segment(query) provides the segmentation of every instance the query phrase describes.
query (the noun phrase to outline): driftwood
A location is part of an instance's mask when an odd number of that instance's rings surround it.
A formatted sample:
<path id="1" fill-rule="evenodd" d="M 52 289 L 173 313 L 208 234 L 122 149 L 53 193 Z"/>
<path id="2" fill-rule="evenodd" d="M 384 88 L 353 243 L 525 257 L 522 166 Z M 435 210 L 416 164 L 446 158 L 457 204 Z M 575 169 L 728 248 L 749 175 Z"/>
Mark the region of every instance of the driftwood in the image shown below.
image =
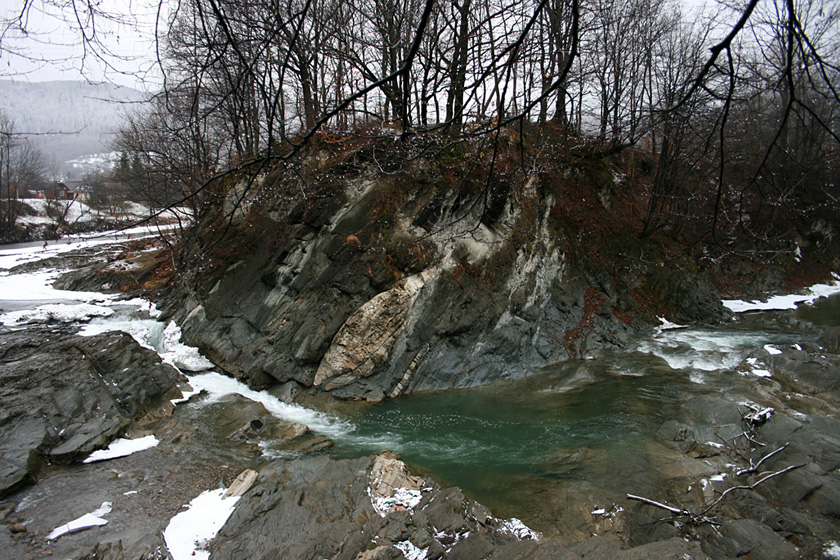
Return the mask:
<path id="1" fill-rule="evenodd" d="M 783 446 L 767 454 L 758 461 L 757 463 L 753 464 L 751 459 L 749 460 L 750 464 L 750 468 L 743 469 L 736 472 L 736 476 L 743 476 L 741 475 L 757 472 L 761 465 L 767 460 L 779 453 L 783 451 L 788 447 L 789 443 L 785 443 Z"/>
<path id="2" fill-rule="evenodd" d="M 724 490 L 716 500 L 697 513 L 685 508 L 674 507 L 648 498 L 631 494 L 626 495 L 627 499 L 637 501 L 668 512 L 673 515 L 657 521 L 662 522 L 680 522 L 694 524 L 708 523 L 714 525 L 721 525 L 713 517 L 709 516 L 710 512 L 724 501 L 729 495 L 738 490 L 752 490 L 767 481 L 797 469 L 805 466 L 801 464 L 789 466 L 780 470 L 762 474 L 760 478 L 751 484 L 733 486 Z M 740 410 L 744 431 L 727 441 L 719 437 L 724 442 L 727 449 L 734 452 L 744 460 L 749 462 L 749 467 L 736 471 L 735 476 L 741 476 L 756 473 L 766 461 L 784 451 L 789 446 L 789 442 L 773 451 L 766 454 L 755 463 L 740 452 L 737 445 L 738 439 L 743 438 L 752 444 L 751 451 L 767 445 L 757 440 L 759 428 L 772 418 L 775 410 L 769 407 L 763 408 L 747 403 L 748 413 Z"/>
<path id="3" fill-rule="evenodd" d="M 751 490 L 771 479 L 805 466 L 801 464 L 787 467 L 778 471 L 766 474 L 752 484 L 735 486 L 726 489 L 714 502 L 698 513 L 694 513 L 689 509 L 675 507 L 643 497 L 630 494 L 625 495 L 627 499 L 637 501 L 672 513 L 675 517 L 665 518 L 658 521 L 681 521 L 694 524 L 708 523 L 714 525 L 720 525 L 713 517 L 707 515 L 733 492 L 739 490 Z M 784 449 L 783 447 L 766 456 L 756 465 L 755 469 L 766 459 Z M 738 473 L 754 472 L 751 468 Z"/>
<path id="4" fill-rule="evenodd" d="M 761 484 L 773 478 L 800 468 L 806 466 L 803 464 L 789 466 L 776 472 L 769 473 L 750 485 L 735 486 L 727 489 L 710 505 L 697 516 L 703 516 L 719 504 L 732 492 L 739 490 L 750 490 L 754 489 Z"/>

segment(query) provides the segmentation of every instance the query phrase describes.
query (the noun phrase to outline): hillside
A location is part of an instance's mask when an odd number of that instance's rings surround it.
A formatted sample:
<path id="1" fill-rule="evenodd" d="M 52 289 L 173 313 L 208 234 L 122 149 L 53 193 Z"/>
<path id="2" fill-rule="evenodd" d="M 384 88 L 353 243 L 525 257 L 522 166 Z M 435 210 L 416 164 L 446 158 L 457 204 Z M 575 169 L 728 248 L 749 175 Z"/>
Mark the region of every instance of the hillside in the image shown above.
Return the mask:
<path id="1" fill-rule="evenodd" d="M 108 144 L 124 113 L 136 102 L 143 100 L 146 94 L 134 89 L 107 84 L 94 84 L 81 81 L 57 81 L 34 83 L 6 80 L 0 82 L 0 107 L 14 120 L 17 131 L 39 133 L 56 132 L 69 133 L 43 136 L 33 136 L 29 139 L 42 150 L 47 160 L 52 160 L 62 164 L 68 160 L 91 154 L 109 151 Z"/>

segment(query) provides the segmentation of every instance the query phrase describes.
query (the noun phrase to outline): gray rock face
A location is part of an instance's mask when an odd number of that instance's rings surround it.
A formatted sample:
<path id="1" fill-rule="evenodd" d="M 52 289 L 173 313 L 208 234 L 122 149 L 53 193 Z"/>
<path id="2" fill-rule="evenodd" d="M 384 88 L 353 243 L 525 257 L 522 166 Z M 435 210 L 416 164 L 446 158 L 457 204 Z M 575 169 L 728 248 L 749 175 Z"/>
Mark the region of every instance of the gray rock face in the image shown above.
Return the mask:
<path id="1" fill-rule="evenodd" d="M 571 545 L 543 538 L 517 521 L 494 518 L 484 507 L 466 498 L 458 488 L 442 488 L 433 482 L 411 475 L 400 461 L 387 453 L 375 457 L 348 461 L 337 461 L 324 457 L 310 457 L 270 465 L 262 470 L 259 481 L 239 502 L 234 513 L 210 547 L 212 560 L 249 558 L 256 560 L 274 558 L 293 560 L 328 558 L 339 560 L 397 560 L 407 558 L 474 560 L 478 558 L 517 560 L 603 558 L 632 559 L 655 558 L 707 558 L 696 542 L 673 538 L 629 548 L 614 538 L 593 537 Z"/>
<path id="2" fill-rule="evenodd" d="M 516 535 L 503 521 L 491 517 L 486 509 L 468 499 L 456 488 L 442 489 L 434 483 L 409 475 L 400 461 L 386 455 L 350 461 L 335 461 L 323 456 L 302 458 L 290 462 L 272 464 L 261 471 L 259 483 L 243 498 L 211 547 L 211 557 L 215 559 L 330 558 L 353 560 L 359 558 L 373 559 L 402 558 L 405 551 L 414 549 L 425 550 L 427 558 L 439 558 L 446 552 L 475 539 L 499 545 L 533 539 L 533 534 Z"/>
<path id="3" fill-rule="evenodd" d="M 835 354 L 840 354 L 840 327 L 824 332 L 818 339 L 819 344 L 828 352 Z"/>
<path id="4" fill-rule="evenodd" d="M 618 272 L 592 268 L 584 258 L 572 259 L 550 211 L 555 201 L 538 187 L 536 178 L 529 180 L 521 200 L 499 202 L 497 219 L 490 221 L 481 213 L 482 205 L 465 202 L 455 188 L 418 182 L 409 189 L 393 186 L 393 180 L 382 176 L 344 181 L 341 193 L 328 195 L 313 207 L 285 200 L 273 200 L 269 184 L 262 202 L 244 204 L 228 236 L 215 239 L 217 222 L 212 215 L 198 225 L 182 251 L 183 268 L 188 270 L 165 310 L 181 325 L 186 340 L 224 369 L 260 388 L 291 381 L 328 392 L 337 398 L 376 400 L 413 391 L 469 386 L 528 375 L 540 366 L 622 344 L 633 328 L 646 328 L 657 322 L 644 298 L 627 295 L 634 288 L 660 297 L 672 307 L 675 320 L 714 322 L 727 316 L 710 285 L 676 270 L 656 268 L 647 275 L 634 269 L 625 281 Z M 382 200 L 399 199 L 395 206 L 385 218 Z"/>
<path id="5" fill-rule="evenodd" d="M 782 354 L 770 355 L 765 355 L 765 361 L 769 362 L 775 377 L 790 387 L 795 387 L 798 392 L 828 400 L 834 403 L 840 402 L 840 354 L 827 352 L 812 343 L 804 343 L 799 346 L 800 350 L 792 348 L 786 348 Z M 823 345 L 831 345 L 830 336 L 827 332 L 820 340 Z"/>
<path id="6" fill-rule="evenodd" d="M 179 394 L 176 385 L 180 375 L 174 368 L 163 364 L 154 352 L 141 348 L 128 334 L 108 333 L 88 338 L 52 332 L 47 328 L 32 328 L 22 331 L 0 333 L 0 433 L 0 497 L 21 484 L 31 482 L 45 463 L 67 463 L 79 460 L 94 450 L 105 446 L 135 420 Z"/>

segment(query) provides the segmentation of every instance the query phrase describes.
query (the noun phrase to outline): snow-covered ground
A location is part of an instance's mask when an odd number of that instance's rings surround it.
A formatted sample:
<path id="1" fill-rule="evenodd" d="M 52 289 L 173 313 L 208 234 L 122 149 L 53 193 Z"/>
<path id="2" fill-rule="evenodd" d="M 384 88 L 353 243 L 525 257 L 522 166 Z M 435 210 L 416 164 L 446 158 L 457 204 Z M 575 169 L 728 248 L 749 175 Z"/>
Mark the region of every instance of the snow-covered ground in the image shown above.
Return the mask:
<path id="1" fill-rule="evenodd" d="M 64 222 L 68 224 L 85 224 L 104 219 L 137 222 L 149 218 L 153 213 L 148 207 L 138 203 L 127 201 L 119 205 L 116 209 L 106 210 L 97 210 L 78 200 L 70 200 L 20 199 L 21 203 L 29 207 L 35 215 L 22 215 L 17 218 L 18 223 L 25 226 L 45 226 L 56 223 L 55 215 L 64 215 Z M 187 208 L 175 208 L 162 212 L 157 218 L 165 223 L 189 220 L 192 212 Z"/>
<path id="2" fill-rule="evenodd" d="M 254 391 L 238 381 L 212 371 L 213 365 L 194 348 L 182 343 L 180 328 L 173 323 L 165 325 L 155 319 L 158 314 L 152 303 L 138 298 L 120 301 L 117 296 L 93 292 L 78 292 L 58 290 L 51 286 L 60 271 L 50 270 L 13 274 L 5 270 L 26 262 L 34 262 L 82 247 L 113 242 L 113 237 L 89 236 L 58 245 L 0 248 L 0 309 L 8 309 L 12 303 L 23 307 L 0 315 L 0 323 L 19 329 L 29 323 L 49 320 L 65 323 L 89 323 L 80 325 L 80 335 L 92 335 L 111 330 L 127 331 L 141 344 L 158 352 L 162 359 L 186 374 L 196 393 L 203 390 L 207 396 L 200 404 L 206 406 L 229 394 L 238 394 L 263 404 L 271 414 L 288 421 L 302 423 L 325 435 L 339 436 L 352 430 L 352 426 L 326 414 L 300 406 L 285 403 L 267 393 Z M 238 497 L 224 497 L 224 489 L 205 491 L 184 507 L 188 508 L 172 518 L 164 533 L 166 545 L 175 560 L 209 557 L 206 546 L 216 535 L 233 511 Z M 117 439 L 106 449 L 94 452 L 83 462 L 88 463 L 120 457 L 152 448 L 158 444 L 157 437 L 152 435 L 133 440 Z M 97 510 L 56 528 L 48 538 L 57 539 L 64 534 L 107 524 L 105 517 L 112 505 L 107 501 Z M 147 312 L 149 319 L 128 318 L 124 315 L 126 307 L 134 307 L 136 312 Z M 148 228 L 138 228 L 135 235 L 150 235 Z M 184 402 L 190 394 L 186 394 L 175 402 Z M 113 307 L 121 308 L 121 313 L 116 313 Z"/>
<path id="3" fill-rule="evenodd" d="M 131 239 L 140 239 L 158 236 L 161 233 L 171 232 L 177 230 L 178 226 L 174 224 L 157 227 L 145 225 L 125 229 L 67 236 L 57 240 L 53 240 L 4 245 L 0 245 L 0 275 L 4 269 L 8 270 L 21 264 L 35 262 L 57 256 L 64 253 L 93 246 L 110 244 Z M 41 273 L 44 274 L 55 274 L 55 271 Z M 4 294 L 1 299 L 11 299 Z M 26 299 L 24 298 L 10 298 L 14 299 Z M 27 282 L 23 280 L 21 284 Z"/>
<path id="4" fill-rule="evenodd" d="M 63 214 L 67 223 L 77 223 L 93 221 L 97 218 L 97 212 L 87 205 L 79 201 L 34 199 L 21 199 L 20 202 L 26 205 L 38 214 L 34 216 L 22 216 L 18 218 L 18 223 L 40 225 L 53 223 L 56 221 L 48 214 L 53 213 Z"/>

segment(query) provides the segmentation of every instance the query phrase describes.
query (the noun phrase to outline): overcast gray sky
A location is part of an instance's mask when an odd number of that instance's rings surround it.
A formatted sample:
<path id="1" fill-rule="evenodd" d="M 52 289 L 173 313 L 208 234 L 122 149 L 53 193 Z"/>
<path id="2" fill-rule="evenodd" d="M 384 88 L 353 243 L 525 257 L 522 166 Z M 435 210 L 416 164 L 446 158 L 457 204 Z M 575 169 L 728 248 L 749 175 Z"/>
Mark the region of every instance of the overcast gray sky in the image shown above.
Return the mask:
<path id="1" fill-rule="evenodd" d="M 22 0 L 0 0 L 0 20 L 5 31 L 0 42 L 0 78 L 26 81 L 75 80 L 108 81 L 121 85 L 148 90 L 158 89 L 154 61 L 154 25 L 157 6 L 155 0 L 101 0 L 101 11 L 117 16 L 113 19 L 94 16 L 98 49 L 105 57 L 105 62 L 84 48 L 80 40 L 78 24 L 67 18 L 74 14 L 60 11 L 48 0 L 34 0 L 24 19 L 25 35 L 16 24 L 8 28 L 8 21 L 17 19 L 21 9 Z"/>
<path id="2" fill-rule="evenodd" d="M 154 32 L 159 0 L 100 0 L 94 3 L 102 13 L 113 15 L 115 19 L 95 17 L 97 42 L 105 61 L 85 50 L 80 39 L 80 25 L 72 19 L 73 13 L 69 9 L 61 10 L 54 5 L 67 3 L 63 0 L 32 0 L 24 21 L 25 35 L 16 25 L 8 26 L 8 22 L 17 19 L 24 0 L 0 0 L 0 78 L 27 81 L 74 80 L 107 81 L 149 92 L 158 90 L 160 82 L 155 62 Z M 683 0 L 682 5 L 688 10 L 697 10 L 704 4 L 715 0 Z M 161 18 L 161 35 L 165 37 L 166 15 Z M 89 3 L 85 0 L 78 0 L 75 5 L 85 7 Z M 165 5 L 170 0 L 162 0 Z"/>

